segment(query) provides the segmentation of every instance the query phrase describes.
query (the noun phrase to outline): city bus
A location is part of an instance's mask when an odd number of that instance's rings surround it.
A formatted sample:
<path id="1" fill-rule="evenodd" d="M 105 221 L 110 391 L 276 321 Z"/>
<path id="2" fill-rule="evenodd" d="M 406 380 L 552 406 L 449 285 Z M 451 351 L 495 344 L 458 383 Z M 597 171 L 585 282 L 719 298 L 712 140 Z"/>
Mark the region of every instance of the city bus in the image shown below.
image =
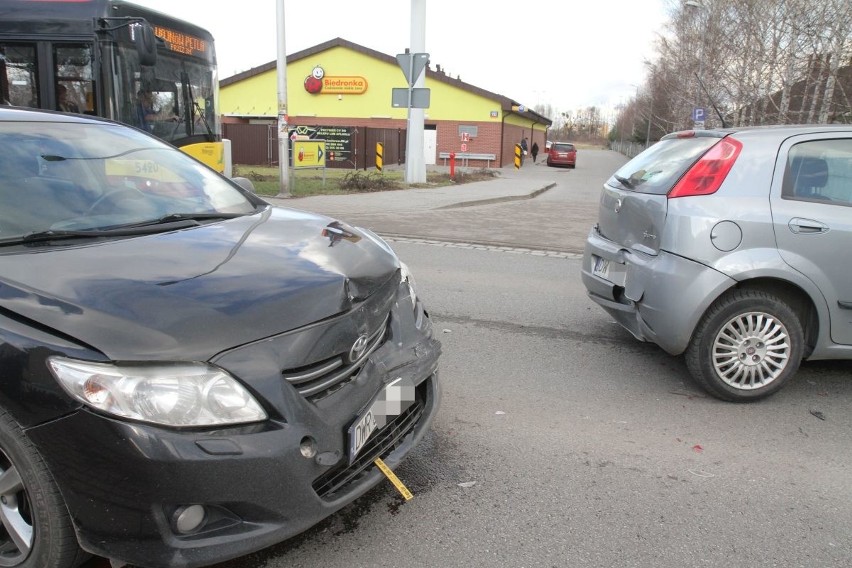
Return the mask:
<path id="1" fill-rule="evenodd" d="M 0 5 L 0 104 L 75 112 L 108 118 L 146 130 L 179 148 L 218 171 L 229 175 L 229 161 L 222 138 L 218 106 L 218 79 L 213 37 L 202 28 L 159 12 L 120 0 L 1 0 Z"/>

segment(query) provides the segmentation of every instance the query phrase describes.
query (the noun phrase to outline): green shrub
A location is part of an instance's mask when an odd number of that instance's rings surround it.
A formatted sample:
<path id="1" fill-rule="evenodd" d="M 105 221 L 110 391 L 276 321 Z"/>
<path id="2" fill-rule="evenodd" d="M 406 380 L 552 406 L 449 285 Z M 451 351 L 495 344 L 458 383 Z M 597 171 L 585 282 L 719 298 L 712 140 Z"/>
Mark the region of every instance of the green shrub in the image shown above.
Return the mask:
<path id="1" fill-rule="evenodd" d="M 350 192 L 369 192 L 399 189 L 397 181 L 387 178 L 383 174 L 376 172 L 365 173 L 361 171 L 353 171 L 346 174 L 340 182 L 340 188 L 345 191 Z"/>

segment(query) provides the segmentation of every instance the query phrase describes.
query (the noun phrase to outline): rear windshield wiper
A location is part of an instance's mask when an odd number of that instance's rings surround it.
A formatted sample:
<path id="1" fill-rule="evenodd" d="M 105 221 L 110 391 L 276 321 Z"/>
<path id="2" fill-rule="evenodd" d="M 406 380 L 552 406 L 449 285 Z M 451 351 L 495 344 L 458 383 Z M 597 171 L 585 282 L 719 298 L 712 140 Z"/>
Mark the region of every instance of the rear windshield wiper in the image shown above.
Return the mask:
<path id="1" fill-rule="evenodd" d="M 623 185 L 629 189 L 634 189 L 634 186 L 632 182 L 627 178 L 617 175 L 612 176 Z"/>

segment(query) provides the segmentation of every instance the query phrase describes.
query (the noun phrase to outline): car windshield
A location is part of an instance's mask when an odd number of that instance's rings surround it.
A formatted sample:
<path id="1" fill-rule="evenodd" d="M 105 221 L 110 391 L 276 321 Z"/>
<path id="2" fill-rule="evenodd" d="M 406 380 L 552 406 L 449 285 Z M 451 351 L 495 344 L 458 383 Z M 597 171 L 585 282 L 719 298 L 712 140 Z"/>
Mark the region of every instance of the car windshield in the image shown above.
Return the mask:
<path id="1" fill-rule="evenodd" d="M 612 186 L 636 191 L 641 193 L 666 194 L 693 163 L 720 139 L 716 137 L 697 137 L 664 139 L 642 152 L 617 171 L 607 183 Z"/>
<path id="2" fill-rule="evenodd" d="M 42 233 L 100 231 L 161 223 L 177 219 L 214 219 L 252 213 L 256 203 L 225 179 L 175 148 L 137 131 L 119 125 L 54 122 L 0 122 L 0 218 L 0 243 L 7 244 Z"/>
<path id="3" fill-rule="evenodd" d="M 552 146 L 551 150 L 558 152 L 568 152 L 574 150 L 574 146 L 571 144 L 567 144 L 557 143 Z"/>

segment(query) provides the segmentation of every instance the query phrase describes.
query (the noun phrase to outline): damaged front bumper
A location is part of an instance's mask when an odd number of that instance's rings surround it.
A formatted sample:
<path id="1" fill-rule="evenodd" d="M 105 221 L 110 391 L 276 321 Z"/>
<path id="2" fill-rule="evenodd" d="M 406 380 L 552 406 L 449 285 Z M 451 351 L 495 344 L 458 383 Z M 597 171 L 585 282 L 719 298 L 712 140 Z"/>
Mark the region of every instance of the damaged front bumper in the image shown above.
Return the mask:
<path id="1" fill-rule="evenodd" d="M 413 304 L 403 283 L 389 304 L 363 305 L 344 316 L 221 354 L 211 361 L 245 382 L 271 415 L 265 422 L 215 430 L 177 430 L 118 420 L 85 409 L 27 431 L 30 437 L 46 457 L 67 504 L 82 548 L 97 555 L 147 567 L 184 567 L 203 566 L 248 554 L 296 535 L 364 494 L 384 478 L 374 463 L 378 457 L 393 469 L 426 434 L 440 406 L 438 363 L 441 345 L 433 336 L 431 322 L 418 301 Z M 382 341 L 353 375 L 323 392 L 306 395 L 281 376 L 289 356 L 333 344 L 354 321 L 369 321 L 372 317 L 386 327 Z M 359 446 L 357 454 L 351 453 L 352 427 L 382 397 L 391 383 L 411 386 L 411 397 Z M 197 528 L 185 531 L 187 510 L 204 519 Z"/>

